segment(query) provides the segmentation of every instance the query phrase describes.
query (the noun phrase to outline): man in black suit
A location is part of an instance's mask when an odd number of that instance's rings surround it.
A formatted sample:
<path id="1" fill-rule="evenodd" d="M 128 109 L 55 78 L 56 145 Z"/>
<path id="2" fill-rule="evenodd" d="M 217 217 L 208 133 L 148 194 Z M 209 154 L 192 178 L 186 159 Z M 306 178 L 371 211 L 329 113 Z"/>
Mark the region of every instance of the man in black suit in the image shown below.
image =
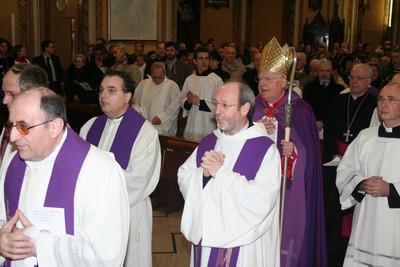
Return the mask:
<path id="1" fill-rule="evenodd" d="M 53 41 L 49 40 L 44 40 L 41 44 L 42 55 L 33 58 L 32 63 L 37 65 L 44 69 L 47 73 L 49 80 L 49 88 L 62 96 L 64 96 L 62 85 L 64 80 L 64 74 L 61 65 L 59 57 L 53 54 L 55 49 Z"/>

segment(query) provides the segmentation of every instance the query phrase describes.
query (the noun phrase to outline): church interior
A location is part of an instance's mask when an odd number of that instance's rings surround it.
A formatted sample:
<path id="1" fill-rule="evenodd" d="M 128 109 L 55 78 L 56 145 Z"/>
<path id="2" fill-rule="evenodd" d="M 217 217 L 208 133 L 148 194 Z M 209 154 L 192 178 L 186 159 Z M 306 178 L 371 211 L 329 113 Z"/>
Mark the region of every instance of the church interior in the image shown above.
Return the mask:
<path id="1" fill-rule="evenodd" d="M 243 46 L 248 50 L 252 47 L 264 47 L 271 38 L 275 36 L 281 45 L 287 44 L 298 49 L 306 44 L 316 51 L 323 42 L 327 51 L 334 50 L 335 43 L 346 43 L 348 54 L 359 49 L 360 44 L 369 44 L 373 51 L 383 51 L 385 43 L 390 42 L 394 48 L 400 44 L 400 0 L 209 0 L 37 0 L 20 0 L 16 1 L 3 1 L 0 11 L 0 37 L 7 39 L 11 47 L 22 45 L 27 46 L 27 58 L 30 59 L 41 54 L 41 42 L 47 39 L 53 41 L 56 47 L 55 54 L 59 56 L 65 74 L 77 54 L 87 55 L 88 46 L 95 43 L 99 37 L 106 39 L 107 47 L 121 43 L 125 45 L 127 54 L 134 54 L 136 42 L 144 43 L 144 54 L 157 50 L 157 42 L 168 41 L 186 44 L 187 52 L 192 53 L 196 42 L 200 40 L 205 43 L 212 38 L 216 48 L 229 41 Z M 162 152 L 162 166 L 159 184 L 152 196 L 153 208 L 153 266 L 189 266 L 190 252 L 190 244 L 180 232 L 180 218 L 182 214 L 183 199 L 178 187 L 176 173 L 179 167 L 196 147 L 198 143 L 183 139 L 181 134 L 185 126 L 185 120 L 178 117 L 178 133 L 176 137 L 159 136 Z M 76 132 L 91 117 L 101 114 L 101 108 L 97 105 L 76 103 L 66 103 L 71 126 Z M 3 105 L 1 121 L 7 121 L 7 110 Z M 331 258 L 328 266 L 340 266 L 339 262 Z"/>

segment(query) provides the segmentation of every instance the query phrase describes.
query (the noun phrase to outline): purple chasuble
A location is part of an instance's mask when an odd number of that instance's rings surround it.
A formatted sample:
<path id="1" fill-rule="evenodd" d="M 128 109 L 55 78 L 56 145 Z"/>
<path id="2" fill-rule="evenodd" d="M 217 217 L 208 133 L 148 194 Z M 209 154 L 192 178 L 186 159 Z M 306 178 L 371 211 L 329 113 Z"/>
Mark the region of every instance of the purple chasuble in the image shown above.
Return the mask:
<path id="1" fill-rule="evenodd" d="M 67 136 L 55 160 L 48 186 L 45 200 L 44 207 L 64 208 L 66 231 L 67 234 L 74 235 L 74 197 L 77 180 L 82 166 L 90 148 L 90 144 L 82 139 L 71 129 L 67 127 Z M 14 215 L 18 207 L 21 188 L 24 178 L 26 169 L 26 165 L 25 161 L 21 159 L 17 153 L 11 161 L 6 174 L 4 185 L 4 189 L 7 219 Z"/>
<path id="2" fill-rule="evenodd" d="M 323 267 L 327 266 L 327 256 L 325 230 L 323 191 L 322 166 L 320 151 L 320 145 L 316 121 L 312 108 L 295 93 L 292 93 L 293 113 L 290 141 L 294 143 L 296 147 L 298 156 L 296 161 L 292 180 L 286 183 L 285 205 L 283 227 L 283 235 L 281 247 L 281 266 L 294 267 L 310 267 L 314 266 Z M 278 120 L 277 137 L 278 143 L 284 139 L 284 106 L 287 102 L 287 91 L 283 100 L 276 108 L 277 112 L 274 117 Z M 267 107 L 266 103 L 259 94 L 255 102 L 255 107 L 253 115 L 253 121 L 259 121 L 264 115 L 264 111 Z M 280 152 L 282 155 L 282 146 L 277 145 Z"/>
<path id="3" fill-rule="evenodd" d="M 116 133 L 113 143 L 110 150 L 115 156 L 116 160 L 125 171 L 129 162 L 132 149 L 137 136 L 139 132 L 145 121 L 145 118 L 132 108 L 129 107 L 124 115 Z M 96 119 L 88 132 L 86 139 L 87 141 L 96 146 L 98 146 L 107 120 L 105 113 Z"/>
<path id="4" fill-rule="evenodd" d="M 255 138 L 249 139 L 245 142 L 233 168 L 233 171 L 241 174 L 249 181 L 254 179 L 260 167 L 266 153 L 273 142 L 271 139 L 265 136 L 261 136 Z M 208 267 L 231 267 L 236 266 L 239 253 L 240 247 L 236 247 L 227 249 L 221 248 L 211 248 L 210 257 L 208 263 Z M 200 167 L 201 159 L 205 152 L 214 149 L 217 139 L 216 134 L 212 133 L 203 138 L 199 144 L 196 156 L 196 162 L 198 167 Z M 201 267 L 201 240 L 198 245 L 194 245 L 194 267 Z"/>

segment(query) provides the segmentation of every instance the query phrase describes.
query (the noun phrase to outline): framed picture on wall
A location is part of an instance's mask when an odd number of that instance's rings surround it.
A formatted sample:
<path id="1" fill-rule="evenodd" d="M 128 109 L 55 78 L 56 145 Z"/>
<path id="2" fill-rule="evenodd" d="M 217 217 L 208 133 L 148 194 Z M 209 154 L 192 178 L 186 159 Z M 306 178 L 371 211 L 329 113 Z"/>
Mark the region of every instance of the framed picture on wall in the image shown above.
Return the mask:
<path id="1" fill-rule="evenodd" d="M 229 7 L 229 0 L 205 0 L 205 6 L 208 7 L 220 8 L 221 7 Z"/>
<path id="2" fill-rule="evenodd" d="M 108 0 L 108 39 L 111 41 L 115 40 L 122 41 L 142 40 L 149 41 L 157 41 L 157 4 L 158 0 Z"/>

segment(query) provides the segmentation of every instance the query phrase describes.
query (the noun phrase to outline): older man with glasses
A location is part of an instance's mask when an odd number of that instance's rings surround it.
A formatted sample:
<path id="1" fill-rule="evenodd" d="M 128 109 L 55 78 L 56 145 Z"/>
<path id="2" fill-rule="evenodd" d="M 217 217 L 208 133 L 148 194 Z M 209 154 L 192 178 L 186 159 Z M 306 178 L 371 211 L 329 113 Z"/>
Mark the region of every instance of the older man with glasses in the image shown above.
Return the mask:
<path id="1" fill-rule="evenodd" d="M 400 83 L 392 82 L 382 89 L 378 98 L 378 112 L 383 121 L 382 124 L 361 131 L 357 137 L 349 146 L 338 168 L 336 184 L 340 195 L 340 202 L 342 209 L 354 208 L 352 231 L 343 266 L 354 266 L 360 263 L 369 263 L 375 266 L 397 266 L 400 262 L 400 239 L 400 231 L 398 225 L 400 218 L 400 187 L 399 170 L 393 160 L 399 158 L 400 144 Z"/>
<path id="2" fill-rule="evenodd" d="M 326 266 L 326 254 L 322 186 L 322 177 L 321 158 L 316 120 L 310 105 L 301 99 L 294 91 L 291 97 L 294 111 L 289 142 L 285 140 L 284 106 L 288 101 L 288 82 L 287 77 L 288 71 L 286 59 L 287 46 L 281 47 L 274 37 L 265 47 L 262 54 L 260 71 L 258 75 L 259 85 L 259 94 L 256 98 L 255 109 L 253 116 L 253 120 L 264 124 L 271 137 L 276 143 L 282 157 L 288 156 L 287 178 L 286 188 L 282 188 L 285 192 L 286 197 L 283 218 L 282 240 L 280 253 L 281 261 L 281 266 Z"/>
<path id="3" fill-rule="evenodd" d="M 159 181 L 161 160 L 160 147 L 157 130 L 146 119 L 129 105 L 134 91 L 134 81 L 123 71 L 110 71 L 105 76 L 100 86 L 99 95 L 99 102 L 104 115 L 91 119 L 81 128 L 80 135 L 86 140 L 104 150 L 112 152 L 124 171 L 130 203 L 130 229 L 128 246 L 124 266 L 152 266 L 151 246 L 152 236 L 152 208 L 150 196 Z"/>
<path id="4" fill-rule="evenodd" d="M 213 98 L 212 104 L 215 108 L 215 115 L 218 128 L 201 140 L 196 150 L 178 170 L 178 182 L 182 193 L 185 199 L 185 204 L 182 217 L 181 230 L 185 237 L 192 243 L 191 266 L 226 266 L 235 266 L 239 267 L 256 266 L 279 266 L 279 213 L 280 159 L 276 145 L 267 136 L 266 130 L 262 124 L 254 124 L 251 119 L 251 114 L 255 100 L 253 92 L 247 85 L 236 82 L 229 82 L 219 88 Z"/>
<path id="5" fill-rule="evenodd" d="M 3 79 L 2 89 L 2 93 L 3 97 L 2 102 L 8 108 L 13 101 L 15 97 L 23 91 L 33 88 L 38 87 L 45 87 L 48 85 L 47 76 L 46 72 L 41 68 L 37 66 L 26 63 L 22 63 L 13 66 L 6 74 Z M 15 145 L 9 142 L 9 131 L 4 127 L 0 136 L 1 143 L 0 148 L 0 164 L 3 159 L 7 157 L 11 152 L 16 150 Z"/>
<path id="6" fill-rule="evenodd" d="M 335 158 L 340 159 L 344 155 L 346 150 L 349 145 L 357 136 L 361 130 L 369 127 L 372 115 L 376 105 L 376 97 L 368 92 L 370 87 L 372 71 L 369 65 L 362 63 L 354 65 L 349 76 L 349 88 L 350 92 L 338 95 L 333 98 L 325 123 L 324 140 L 326 156 L 329 161 Z M 325 181 L 331 181 L 331 187 L 328 194 L 325 199 L 330 200 L 327 212 L 329 216 L 327 220 L 328 245 L 334 253 L 330 255 L 333 258 L 341 265 L 344 258 L 347 245 L 351 230 L 352 209 L 342 211 L 340 208 L 338 195 L 334 185 L 336 174 L 336 167 L 328 167 L 333 170 L 325 170 Z"/>

